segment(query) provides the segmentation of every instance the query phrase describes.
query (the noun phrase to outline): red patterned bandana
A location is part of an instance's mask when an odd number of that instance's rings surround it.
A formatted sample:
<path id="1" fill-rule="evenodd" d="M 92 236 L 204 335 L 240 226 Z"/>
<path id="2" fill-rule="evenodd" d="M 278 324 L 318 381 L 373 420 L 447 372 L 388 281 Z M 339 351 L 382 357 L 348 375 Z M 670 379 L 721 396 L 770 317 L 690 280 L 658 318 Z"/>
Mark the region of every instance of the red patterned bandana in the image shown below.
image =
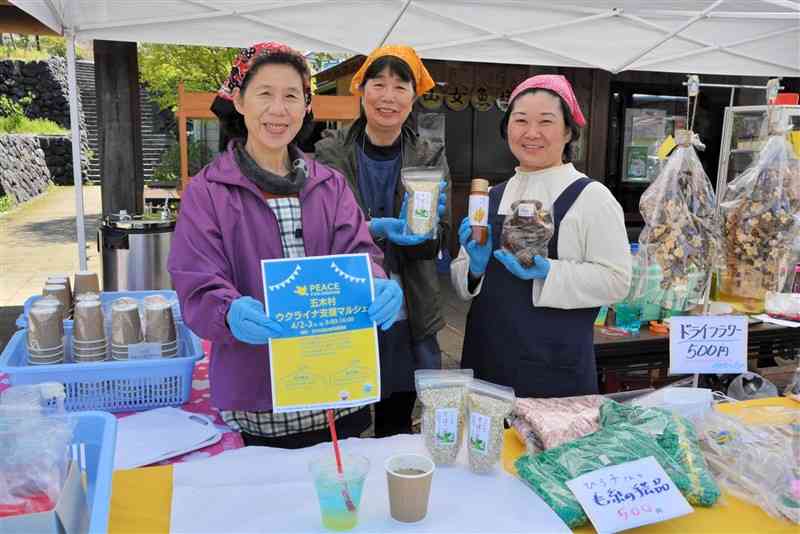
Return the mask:
<path id="1" fill-rule="evenodd" d="M 229 77 L 225 81 L 218 92 L 219 97 L 229 101 L 233 101 L 233 93 L 235 89 L 240 87 L 255 59 L 262 55 L 270 55 L 278 53 L 290 54 L 301 59 L 306 68 L 303 77 L 304 90 L 307 95 L 310 94 L 310 74 L 304 56 L 299 52 L 282 43 L 272 42 L 258 43 L 248 48 L 243 48 L 235 59 L 233 63 Z"/>

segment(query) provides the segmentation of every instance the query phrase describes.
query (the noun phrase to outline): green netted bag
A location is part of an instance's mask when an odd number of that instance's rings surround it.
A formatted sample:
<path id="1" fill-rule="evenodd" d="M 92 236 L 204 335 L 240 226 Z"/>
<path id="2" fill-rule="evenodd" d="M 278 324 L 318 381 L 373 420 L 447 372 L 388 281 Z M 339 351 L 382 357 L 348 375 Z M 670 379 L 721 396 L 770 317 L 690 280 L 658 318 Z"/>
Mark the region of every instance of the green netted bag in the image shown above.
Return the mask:
<path id="1" fill-rule="evenodd" d="M 679 464 L 668 455 L 649 434 L 628 424 L 621 423 L 600 430 L 587 436 L 548 450 L 534 456 L 526 455 L 518 459 L 515 464 L 519 477 L 541 497 L 570 528 L 585 525 L 589 521 L 582 508 L 565 483 L 570 480 L 582 475 L 608 466 L 620 464 L 652 456 L 659 463 L 681 492 L 685 494 L 690 486 L 690 480 Z"/>
<path id="2" fill-rule="evenodd" d="M 657 408 L 648 408 L 632 405 L 625 405 L 610 400 L 601 406 L 600 423 L 603 428 L 620 424 L 631 425 L 653 437 L 665 452 L 680 465 L 689 477 L 690 487 L 682 493 L 692 505 L 711 506 L 716 503 L 720 495 L 719 487 L 713 477 L 699 446 L 699 442 L 693 426 L 687 419 L 669 411 Z"/>

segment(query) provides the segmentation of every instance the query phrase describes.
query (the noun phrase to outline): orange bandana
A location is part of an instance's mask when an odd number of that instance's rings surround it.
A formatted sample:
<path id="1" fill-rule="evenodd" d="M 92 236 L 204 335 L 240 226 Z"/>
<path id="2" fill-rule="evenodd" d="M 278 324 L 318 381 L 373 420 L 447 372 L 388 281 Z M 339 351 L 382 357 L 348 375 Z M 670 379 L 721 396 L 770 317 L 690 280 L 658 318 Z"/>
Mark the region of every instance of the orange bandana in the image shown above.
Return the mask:
<path id="1" fill-rule="evenodd" d="M 387 45 L 376 49 L 369 55 L 364 63 L 354 76 L 351 82 L 350 89 L 351 94 L 359 96 L 362 94 L 360 87 L 363 82 L 364 75 L 372 63 L 378 59 L 385 56 L 394 56 L 404 61 L 409 67 L 413 75 L 415 82 L 417 96 L 421 96 L 436 85 L 420 58 L 412 47 L 401 45 Z"/>

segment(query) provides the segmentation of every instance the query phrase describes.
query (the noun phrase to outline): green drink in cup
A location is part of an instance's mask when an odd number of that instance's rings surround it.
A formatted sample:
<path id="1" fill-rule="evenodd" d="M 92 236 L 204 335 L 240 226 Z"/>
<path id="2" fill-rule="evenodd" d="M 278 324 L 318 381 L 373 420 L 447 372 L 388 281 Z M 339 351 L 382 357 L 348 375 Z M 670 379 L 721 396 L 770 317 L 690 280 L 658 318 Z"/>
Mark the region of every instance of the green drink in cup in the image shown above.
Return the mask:
<path id="1" fill-rule="evenodd" d="M 369 461 L 366 457 L 359 455 L 342 455 L 342 461 L 343 473 L 338 472 L 335 458 L 329 457 L 323 457 L 312 461 L 309 467 L 312 474 L 319 502 L 323 526 L 329 530 L 338 531 L 347 531 L 353 529 L 357 524 L 359 506 L 365 480 L 370 466 Z"/>

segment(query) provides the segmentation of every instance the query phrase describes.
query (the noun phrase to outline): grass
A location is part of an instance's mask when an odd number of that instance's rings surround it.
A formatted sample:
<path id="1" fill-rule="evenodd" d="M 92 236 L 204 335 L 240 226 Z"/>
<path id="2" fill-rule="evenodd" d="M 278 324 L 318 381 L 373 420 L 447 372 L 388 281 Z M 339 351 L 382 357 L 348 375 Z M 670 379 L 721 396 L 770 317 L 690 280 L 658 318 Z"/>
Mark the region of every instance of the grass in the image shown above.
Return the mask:
<path id="1" fill-rule="evenodd" d="M 11 197 L 7 195 L 2 195 L 4 196 L 0 196 L 0 213 L 4 213 L 11 210 L 15 204 Z"/>
<path id="2" fill-rule="evenodd" d="M 0 60 L 19 60 L 27 62 L 34 61 L 45 61 L 49 59 L 50 55 L 48 52 L 34 49 L 27 50 L 23 48 L 12 48 L 9 46 L 0 46 Z"/>
<path id="3" fill-rule="evenodd" d="M 45 119 L 30 119 L 26 117 L 20 120 L 10 117 L 4 117 L 0 116 L 0 133 L 15 134 L 36 134 L 59 135 L 68 134 L 68 130 L 64 129 L 55 122 Z"/>

